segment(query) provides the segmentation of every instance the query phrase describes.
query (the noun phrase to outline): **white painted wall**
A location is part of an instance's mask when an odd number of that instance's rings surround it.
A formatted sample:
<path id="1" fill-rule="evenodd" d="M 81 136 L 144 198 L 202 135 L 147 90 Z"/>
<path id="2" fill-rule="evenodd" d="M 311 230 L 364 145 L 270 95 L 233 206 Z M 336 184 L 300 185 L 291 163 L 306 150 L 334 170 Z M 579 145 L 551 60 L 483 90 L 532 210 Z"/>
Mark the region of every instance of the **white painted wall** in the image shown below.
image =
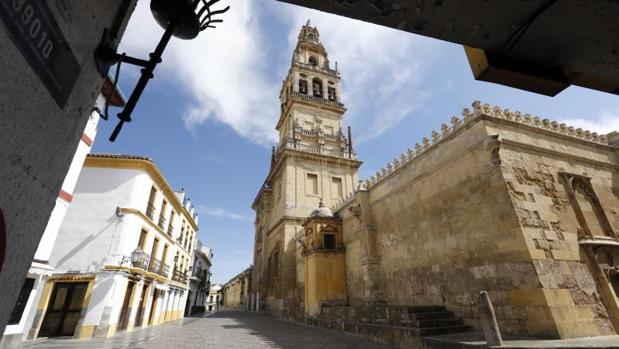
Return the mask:
<path id="1" fill-rule="evenodd" d="M 57 198 L 56 203 L 53 210 L 34 257 L 34 259 L 45 261 L 49 259 L 53 247 L 59 231 L 60 227 L 68 209 L 69 203 L 61 198 Z M 69 169 L 62 185 L 62 190 L 68 194 L 73 195 L 76 184 L 84 163 L 85 158 L 90 151 L 91 147 L 83 141 L 80 141 L 77 148 Z M 83 133 L 94 142 L 97 132 L 97 127 L 100 117 L 98 113 L 92 112 Z M 97 100 L 97 107 L 102 108 L 105 103 L 105 98 L 101 93 Z"/>
<path id="2" fill-rule="evenodd" d="M 140 228 L 136 217 L 126 216 L 121 218 L 116 215 L 116 207 L 145 207 L 148 196 L 144 194 L 143 185 L 139 185 L 141 181 L 149 180 L 149 176 L 140 170 L 96 168 L 85 167 L 78 180 L 74 193 L 74 199 L 67 212 L 49 260 L 51 265 L 59 272 L 97 272 L 108 259 L 118 258 L 136 247 L 139 236 Z M 141 200 L 143 205 L 138 205 Z M 132 249 L 127 245 L 132 244 Z"/>

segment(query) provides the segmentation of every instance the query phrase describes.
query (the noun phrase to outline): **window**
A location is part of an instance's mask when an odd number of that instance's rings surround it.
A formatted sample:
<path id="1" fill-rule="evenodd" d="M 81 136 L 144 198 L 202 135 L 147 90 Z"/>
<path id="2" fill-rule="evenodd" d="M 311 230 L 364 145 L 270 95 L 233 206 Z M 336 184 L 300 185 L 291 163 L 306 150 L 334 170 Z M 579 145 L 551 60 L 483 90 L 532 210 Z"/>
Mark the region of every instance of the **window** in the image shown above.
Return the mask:
<path id="1" fill-rule="evenodd" d="M 146 230 L 142 230 L 140 234 L 140 236 L 138 244 L 138 248 L 143 251 L 144 251 L 146 242 L 147 235 L 147 231 Z"/>
<path id="2" fill-rule="evenodd" d="M 154 209 L 155 211 L 154 202 L 157 191 L 155 187 L 151 187 L 151 189 L 148 202 L 146 211 L 146 215 L 152 220 L 154 220 Z"/>
<path id="3" fill-rule="evenodd" d="M 320 79 L 316 78 L 315 77 L 312 81 L 313 92 L 313 96 L 316 97 L 322 98 L 323 96 L 323 89 L 322 82 Z"/>
<path id="4" fill-rule="evenodd" d="M 307 175 L 306 184 L 306 194 L 311 195 L 318 195 L 318 176 L 315 174 L 308 173 Z"/>
<path id="5" fill-rule="evenodd" d="M 610 275 L 610 279 L 611 285 L 617 296 L 619 299 L 619 273 L 615 273 L 617 272 L 614 273 Z"/>
<path id="6" fill-rule="evenodd" d="M 333 136 L 334 134 L 334 128 L 331 126 L 325 126 L 324 128 L 324 132 L 326 135 Z"/>
<path id="7" fill-rule="evenodd" d="M 326 233 L 323 235 L 324 243 L 324 249 L 331 250 L 337 249 L 336 248 L 336 238 L 335 234 L 330 233 Z"/>
<path id="8" fill-rule="evenodd" d="M 335 101 L 337 100 L 336 93 L 336 89 L 333 87 L 328 87 L 328 99 L 331 101 Z"/>
<path id="9" fill-rule="evenodd" d="M 301 79 L 299 81 L 299 93 L 303 94 L 307 94 L 308 90 L 308 85 L 307 80 Z"/>
<path id="10" fill-rule="evenodd" d="M 318 61 L 316 57 L 314 56 L 310 56 L 308 61 L 310 65 L 314 67 L 318 66 Z"/>
<path id="11" fill-rule="evenodd" d="M 175 217 L 175 213 L 173 209 L 171 212 L 168 228 L 167 232 L 169 236 L 172 236 L 173 234 L 173 226 Z"/>
<path id="12" fill-rule="evenodd" d="M 162 230 L 166 228 L 166 220 L 165 216 L 167 209 L 167 201 L 164 199 L 163 199 L 159 218 L 158 225 Z"/>
<path id="13" fill-rule="evenodd" d="M 343 194 L 342 179 L 338 177 L 332 177 L 331 184 L 331 192 L 332 198 L 339 198 L 343 196 Z"/>
<path id="14" fill-rule="evenodd" d="M 27 278 L 23 284 L 17 300 L 10 317 L 8 324 L 11 325 L 18 324 L 21 320 L 23 313 L 32 290 L 34 285 L 35 279 Z"/>

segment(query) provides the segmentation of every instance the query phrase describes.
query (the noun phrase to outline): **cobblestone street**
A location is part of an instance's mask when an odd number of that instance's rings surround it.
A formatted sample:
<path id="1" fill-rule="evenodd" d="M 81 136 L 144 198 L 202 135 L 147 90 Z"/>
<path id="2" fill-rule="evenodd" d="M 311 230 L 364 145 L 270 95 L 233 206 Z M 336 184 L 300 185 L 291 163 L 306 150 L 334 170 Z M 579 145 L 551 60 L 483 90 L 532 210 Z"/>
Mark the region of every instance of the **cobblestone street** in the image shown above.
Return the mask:
<path id="1" fill-rule="evenodd" d="M 311 349 L 342 349 L 346 348 L 365 349 L 384 349 L 392 347 L 370 342 L 358 337 L 338 332 L 277 320 L 265 315 L 236 311 L 222 311 L 207 317 L 199 318 L 188 318 L 149 328 L 121 334 L 113 338 L 107 339 L 80 340 L 70 339 L 44 339 L 26 343 L 21 348 L 35 349 L 66 348 L 115 348 L 171 349 L 176 348 L 234 348 L 245 349 L 260 348 Z"/>

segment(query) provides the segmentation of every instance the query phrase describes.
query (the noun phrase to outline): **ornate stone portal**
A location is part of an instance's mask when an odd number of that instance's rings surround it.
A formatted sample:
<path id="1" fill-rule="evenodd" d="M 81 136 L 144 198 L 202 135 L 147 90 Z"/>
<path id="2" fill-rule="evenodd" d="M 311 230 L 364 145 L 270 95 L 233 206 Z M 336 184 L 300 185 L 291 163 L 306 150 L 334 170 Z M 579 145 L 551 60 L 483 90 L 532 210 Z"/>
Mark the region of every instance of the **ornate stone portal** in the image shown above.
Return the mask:
<path id="1" fill-rule="evenodd" d="M 325 305 L 345 305 L 347 301 L 347 296 L 345 270 L 345 249 L 343 243 L 340 220 L 321 202 L 318 209 L 314 210 L 304 225 L 305 231 L 304 237 L 298 240 L 302 247 L 302 254 L 305 258 L 305 315 L 315 317 L 320 314 L 321 307 Z"/>

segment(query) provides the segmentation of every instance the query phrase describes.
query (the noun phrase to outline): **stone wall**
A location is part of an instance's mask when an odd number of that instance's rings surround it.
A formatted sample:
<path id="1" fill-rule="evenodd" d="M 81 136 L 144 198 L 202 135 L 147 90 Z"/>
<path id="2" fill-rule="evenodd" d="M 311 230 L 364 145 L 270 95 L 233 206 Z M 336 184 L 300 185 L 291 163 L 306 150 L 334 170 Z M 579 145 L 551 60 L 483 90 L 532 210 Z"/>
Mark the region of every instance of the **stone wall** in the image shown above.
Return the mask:
<path id="1" fill-rule="evenodd" d="M 479 328 L 477 301 L 480 290 L 489 291 L 502 330 L 507 334 L 530 335 L 554 338 L 615 334 L 612 321 L 617 308 L 617 298 L 606 287 L 579 245 L 577 220 L 561 178 L 563 172 L 588 176 L 612 224 L 611 230 L 617 231 L 617 148 L 608 144 L 608 138 L 529 116 L 475 103 L 473 113 L 465 109 L 463 121 L 453 118 L 451 126 L 443 124 L 442 132 L 433 132 L 432 141 L 428 138 L 370 178 L 360 190 L 348 196 L 334 207 L 343 219 L 343 233 L 346 250 L 347 284 L 350 304 L 385 303 L 389 305 L 443 305 L 464 319 L 466 324 Z M 614 234 L 606 240 L 618 242 Z"/>

